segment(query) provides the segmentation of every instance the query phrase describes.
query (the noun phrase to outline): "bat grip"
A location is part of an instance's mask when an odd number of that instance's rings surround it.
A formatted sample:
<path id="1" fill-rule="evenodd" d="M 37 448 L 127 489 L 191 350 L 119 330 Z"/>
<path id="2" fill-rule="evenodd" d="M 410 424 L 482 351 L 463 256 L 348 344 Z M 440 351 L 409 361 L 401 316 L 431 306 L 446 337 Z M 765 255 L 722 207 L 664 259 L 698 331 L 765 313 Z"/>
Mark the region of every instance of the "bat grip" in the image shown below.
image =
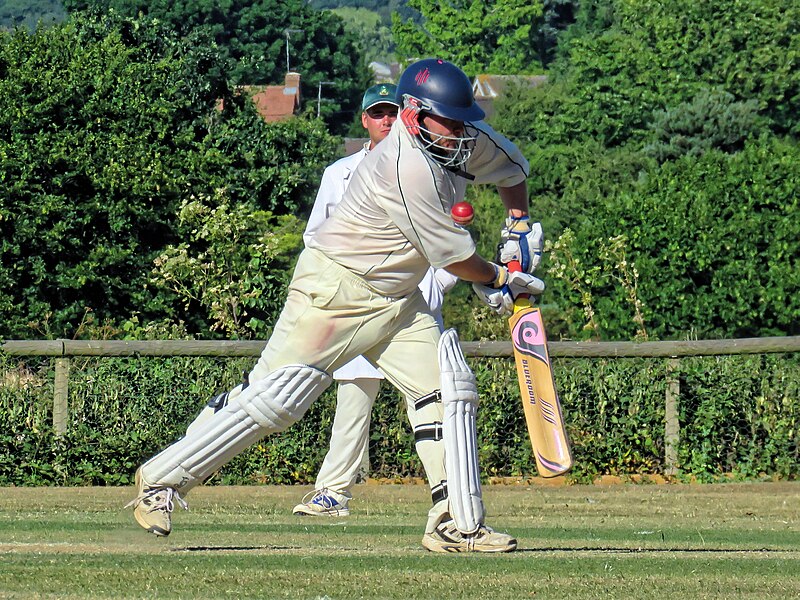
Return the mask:
<path id="1" fill-rule="evenodd" d="M 506 264 L 507 269 L 510 273 L 522 271 L 521 265 L 519 261 L 513 260 Z M 530 295 L 528 294 L 519 294 L 515 300 L 515 306 L 517 306 L 517 301 L 525 301 L 529 299 Z M 518 305 L 521 307 L 530 305 L 527 301 Z"/>

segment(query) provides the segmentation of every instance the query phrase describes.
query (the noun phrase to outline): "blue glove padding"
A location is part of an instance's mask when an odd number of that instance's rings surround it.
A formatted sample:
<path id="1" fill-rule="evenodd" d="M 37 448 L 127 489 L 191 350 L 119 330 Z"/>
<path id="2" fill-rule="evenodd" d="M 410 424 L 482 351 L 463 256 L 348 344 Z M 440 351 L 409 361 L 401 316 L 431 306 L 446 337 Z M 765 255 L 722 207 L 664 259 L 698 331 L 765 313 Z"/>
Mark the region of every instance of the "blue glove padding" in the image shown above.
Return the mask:
<path id="1" fill-rule="evenodd" d="M 505 316 L 513 313 L 514 300 L 521 294 L 525 294 L 534 296 L 539 295 L 544 291 L 545 285 L 543 281 L 529 274 L 520 271 L 511 273 L 503 266 L 495 265 L 498 270 L 498 275 L 493 283 L 486 285 L 473 282 L 473 289 L 480 299 L 499 315 Z"/>
<path id="2" fill-rule="evenodd" d="M 507 264 L 512 261 L 518 261 L 523 272 L 533 273 L 541 261 L 543 246 L 543 231 L 540 222 L 529 223 L 529 218 L 525 216 L 520 218 L 507 217 L 505 228 L 501 232 L 501 243 L 498 255 L 500 263 Z"/>

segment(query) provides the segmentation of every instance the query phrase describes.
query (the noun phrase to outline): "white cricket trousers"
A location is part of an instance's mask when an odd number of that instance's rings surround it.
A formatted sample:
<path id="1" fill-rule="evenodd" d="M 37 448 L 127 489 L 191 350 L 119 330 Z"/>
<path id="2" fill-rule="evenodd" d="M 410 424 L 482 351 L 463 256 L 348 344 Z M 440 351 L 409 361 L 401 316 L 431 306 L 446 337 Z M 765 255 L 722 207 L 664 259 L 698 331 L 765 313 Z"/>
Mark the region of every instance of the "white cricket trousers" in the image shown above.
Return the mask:
<path id="1" fill-rule="evenodd" d="M 432 490 L 434 503 L 438 503 L 446 477 L 444 465 L 444 448 L 441 439 L 442 403 L 435 395 L 441 386 L 437 346 L 440 335 L 440 329 L 420 291 L 399 299 L 387 298 L 370 289 L 362 279 L 331 260 L 320 251 L 306 248 L 301 254 L 290 286 L 286 303 L 272 334 L 250 376 L 251 382 L 264 377 L 274 369 L 291 364 L 306 364 L 331 373 L 361 354 L 379 367 L 386 377 L 405 397 L 408 417 L 414 431 L 416 448 Z"/>
<path id="2" fill-rule="evenodd" d="M 382 379 L 374 378 L 358 378 L 358 379 L 338 381 L 336 408 L 331 434 L 330 445 L 315 482 L 315 490 L 329 489 L 349 499 L 352 498 L 351 490 L 362 464 L 362 459 L 367 451 L 372 407 L 379 391 Z"/>
<path id="3" fill-rule="evenodd" d="M 305 249 L 298 260 L 285 305 L 272 334 L 249 378 L 251 384 L 265 378 L 274 370 L 288 365 L 305 364 L 330 373 L 361 354 L 379 367 L 386 377 L 406 397 L 407 413 L 414 432 L 416 449 L 425 469 L 435 506 L 429 511 L 428 529 L 439 515 L 447 511 L 444 448 L 441 435 L 443 410 L 438 393 L 441 384 L 437 345 L 441 332 L 419 289 L 405 298 L 393 299 L 382 296 L 370 289 L 362 279 L 332 261 L 317 250 Z M 143 465 L 142 474 L 149 485 L 164 484 L 149 476 L 150 471 L 159 471 L 152 464 L 169 465 L 187 444 L 180 440 Z M 204 456 L 205 464 L 214 471 L 231 459 L 213 452 Z M 275 432 L 264 430 L 264 435 Z"/>

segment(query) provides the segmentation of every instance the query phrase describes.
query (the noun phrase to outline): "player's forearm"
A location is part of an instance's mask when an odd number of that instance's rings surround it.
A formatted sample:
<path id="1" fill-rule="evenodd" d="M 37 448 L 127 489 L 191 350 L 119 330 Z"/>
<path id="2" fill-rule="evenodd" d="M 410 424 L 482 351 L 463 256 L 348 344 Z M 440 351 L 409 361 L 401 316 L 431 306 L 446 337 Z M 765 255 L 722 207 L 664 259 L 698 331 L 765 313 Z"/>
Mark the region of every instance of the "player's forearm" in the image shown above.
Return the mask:
<path id="1" fill-rule="evenodd" d="M 500 198 L 508 212 L 508 215 L 517 218 L 528 215 L 529 211 L 527 187 L 526 182 L 524 181 L 510 187 L 497 187 Z"/>
<path id="2" fill-rule="evenodd" d="M 466 281 L 484 284 L 494 281 L 497 276 L 497 272 L 495 266 L 475 253 L 467 259 L 447 266 L 446 270 L 457 277 Z"/>

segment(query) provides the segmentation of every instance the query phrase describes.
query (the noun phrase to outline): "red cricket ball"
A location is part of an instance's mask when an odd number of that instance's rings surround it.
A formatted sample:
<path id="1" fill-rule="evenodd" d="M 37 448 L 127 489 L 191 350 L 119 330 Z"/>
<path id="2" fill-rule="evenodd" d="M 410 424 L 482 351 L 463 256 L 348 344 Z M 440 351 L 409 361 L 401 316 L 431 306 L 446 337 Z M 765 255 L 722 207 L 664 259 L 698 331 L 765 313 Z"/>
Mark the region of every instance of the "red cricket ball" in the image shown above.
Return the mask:
<path id="1" fill-rule="evenodd" d="M 459 202 L 454 204 L 451 210 L 451 217 L 456 224 L 460 226 L 466 226 L 472 224 L 474 217 L 474 210 L 471 204 L 467 202 Z"/>

